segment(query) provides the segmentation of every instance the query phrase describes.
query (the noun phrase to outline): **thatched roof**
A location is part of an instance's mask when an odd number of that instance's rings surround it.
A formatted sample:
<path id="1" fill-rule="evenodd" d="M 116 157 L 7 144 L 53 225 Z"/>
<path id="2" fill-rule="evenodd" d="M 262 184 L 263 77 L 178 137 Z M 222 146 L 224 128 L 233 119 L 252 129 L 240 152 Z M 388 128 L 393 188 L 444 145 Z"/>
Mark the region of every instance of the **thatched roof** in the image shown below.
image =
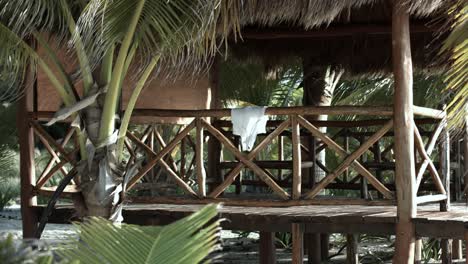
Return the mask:
<path id="1" fill-rule="evenodd" d="M 248 59 L 260 60 L 268 67 L 283 63 L 293 57 L 299 57 L 314 61 L 318 67 L 337 65 L 344 67 L 347 73 L 353 75 L 357 74 L 386 72 L 391 69 L 391 1 L 380 0 L 239 0 L 236 14 L 242 27 L 242 40 L 232 41 L 230 48 L 232 55 L 243 60 Z M 438 69 L 440 65 L 434 65 L 434 57 L 439 49 L 439 41 L 434 41 L 438 24 L 433 21 L 445 12 L 445 5 L 451 0 L 408 0 L 406 5 L 411 14 L 413 63 L 415 67 L 426 69 Z"/>

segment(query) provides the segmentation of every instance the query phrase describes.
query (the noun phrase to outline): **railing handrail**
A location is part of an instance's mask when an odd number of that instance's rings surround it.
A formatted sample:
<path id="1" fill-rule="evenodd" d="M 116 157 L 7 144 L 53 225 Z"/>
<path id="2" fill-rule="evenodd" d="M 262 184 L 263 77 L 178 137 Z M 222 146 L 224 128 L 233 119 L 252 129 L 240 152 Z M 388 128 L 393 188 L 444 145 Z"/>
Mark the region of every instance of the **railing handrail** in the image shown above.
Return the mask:
<path id="1" fill-rule="evenodd" d="M 298 106 L 294 107 L 266 107 L 265 114 L 270 116 L 281 115 L 303 115 L 307 116 L 314 115 L 350 115 L 373 116 L 385 116 L 389 117 L 393 116 L 393 106 Z M 231 117 L 231 109 L 226 108 L 224 109 L 136 109 L 132 112 L 134 117 L 162 117 L 185 118 L 207 118 L 209 117 L 214 118 Z M 443 119 L 446 115 L 445 111 L 425 107 L 413 106 L 414 115 L 415 115 L 437 119 Z M 36 112 L 29 112 L 30 118 L 37 119 L 49 119 L 53 117 L 54 113 L 53 111 L 40 111 Z"/>

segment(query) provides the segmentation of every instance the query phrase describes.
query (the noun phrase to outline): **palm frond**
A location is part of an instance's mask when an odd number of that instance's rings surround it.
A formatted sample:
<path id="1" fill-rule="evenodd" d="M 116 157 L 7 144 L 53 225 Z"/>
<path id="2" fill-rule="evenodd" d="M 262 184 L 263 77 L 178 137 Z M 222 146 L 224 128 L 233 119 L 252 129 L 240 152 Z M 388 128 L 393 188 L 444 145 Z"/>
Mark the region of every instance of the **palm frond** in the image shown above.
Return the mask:
<path id="1" fill-rule="evenodd" d="M 456 0 L 453 6 L 448 12 L 452 23 L 450 30 L 452 31 L 445 41 L 440 53 L 447 55 L 452 59 L 452 64 L 445 75 L 445 80 L 446 86 L 445 91 L 453 95 L 451 101 L 448 105 L 449 127 L 456 132 L 460 132 L 462 127 L 466 127 L 464 133 L 468 133 L 468 76 L 468 4 L 462 0 Z"/>
<path id="2" fill-rule="evenodd" d="M 219 235 L 218 231 L 219 221 L 212 220 L 217 214 L 216 205 L 209 205 L 197 212 L 172 224 L 162 227 L 144 227 L 124 224 L 117 226 L 106 220 L 99 218 L 91 218 L 83 223 L 78 225 L 80 238 L 78 242 L 65 245 L 63 250 L 58 251 L 58 255 L 70 262 L 78 260 L 84 263 L 96 264 L 107 263 L 162 263 L 185 264 L 199 263 L 206 259 L 209 253 L 213 251 L 214 247 L 218 242 Z"/>

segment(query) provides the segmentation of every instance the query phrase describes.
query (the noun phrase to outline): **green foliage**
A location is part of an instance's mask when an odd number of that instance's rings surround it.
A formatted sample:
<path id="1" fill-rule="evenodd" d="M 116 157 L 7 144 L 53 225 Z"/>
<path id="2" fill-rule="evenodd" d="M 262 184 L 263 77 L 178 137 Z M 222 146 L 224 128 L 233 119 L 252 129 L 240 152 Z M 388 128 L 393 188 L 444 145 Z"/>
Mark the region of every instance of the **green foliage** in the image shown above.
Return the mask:
<path id="1" fill-rule="evenodd" d="M 444 80 L 447 86 L 444 90 L 453 94 L 453 98 L 448 106 L 448 112 L 450 119 L 449 125 L 453 128 L 461 128 L 468 123 L 468 49 L 468 5 L 466 1 L 462 0 L 456 0 L 447 15 L 451 18 L 449 27 L 450 31 L 450 34 L 442 46 L 441 53 L 449 56 L 452 61 L 452 65 L 446 72 Z"/>
<path id="2" fill-rule="evenodd" d="M 40 251 L 36 249 L 33 249 L 32 245 L 27 244 L 27 243 L 20 240 L 14 240 L 13 236 L 10 233 L 5 240 L 0 240 L 0 257 L 1 263 L 6 264 L 53 264 L 53 259 L 50 251 Z"/>
<path id="3" fill-rule="evenodd" d="M 19 173 L 18 168 L 19 168 L 18 157 L 19 157 L 17 151 L 11 150 L 8 146 L 2 145 L 0 148 L 0 171 L 2 172 L 0 175 L 0 211 L 14 199 L 18 197 L 20 189 L 19 177 Z"/>
<path id="4" fill-rule="evenodd" d="M 213 220 L 217 213 L 216 205 L 209 205 L 197 212 L 172 224 L 162 227 L 149 227 L 123 224 L 115 225 L 109 221 L 99 218 L 91 218 L 83 223 L 77 225 L 79 230 L 79 241 L 65 244 L 62 250 L 56 251 L 66 262 L 93 264 L 111 263 L 116 264 L 123 263 L 127 264 L 138 263 L 155 263 L 188 264 L 206 262 L 207 255 L 214 250 L 219 238 L 219 221 Z"/>
<path id="5" fill-rule="evenodd" d="M 283 67 L 267 71 L 263 65 L 255 62 L 240 62 L 230 59 L 222 62 L 220 68 L 220 97 L 227 106 L 249 105 L 250 104 L 262 106 L 289 106 L 299 104 L 302 94 L 300 87 L 302 79 L 302 69 L 298 63 L 292 63 Z"/>

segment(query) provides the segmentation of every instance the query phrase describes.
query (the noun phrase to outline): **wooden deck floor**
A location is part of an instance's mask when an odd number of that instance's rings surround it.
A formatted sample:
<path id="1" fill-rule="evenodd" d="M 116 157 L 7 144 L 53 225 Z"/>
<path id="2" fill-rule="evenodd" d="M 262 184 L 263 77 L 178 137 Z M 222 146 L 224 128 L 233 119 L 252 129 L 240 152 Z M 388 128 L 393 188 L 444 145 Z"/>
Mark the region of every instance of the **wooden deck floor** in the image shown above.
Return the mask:
<path id="1" fill-rule="evenodd" d="M 306 232 L 337 233 L 393 234 L 396 221 L 396 206 L 364 206 L 360 205 L 338 206 L 310 205 L 308 206 L 273 207 L 257 207 L 221 206 L 219 210 L 221 218 L 225 218 L 222 228 L 238 230 L 255 231 L 289 231 L 291 223 L 304 223 Z M 463 233 L 468 223 L 468 207 L 464 204 L 453 204 L 450 212 L 439 212 L 439 205 L 431 205 L 419 206 L 418 215 L 414 220 L 416 227 L 416 236 L 425 237 L 463 238 Z M 193 204 L 188 205 L 166 204 L 133 204 L 125 206 L 124 217 L 127 223 L 150 225 L 159 225 L 166 224 L 190 214 L 204 206 Z M 50 222 L 67 222 L 73 216 L 73 209 L 69 206 L 58 206 L 50 218 Z M 41 211 L 42 207 L 36 208 Z"/>

